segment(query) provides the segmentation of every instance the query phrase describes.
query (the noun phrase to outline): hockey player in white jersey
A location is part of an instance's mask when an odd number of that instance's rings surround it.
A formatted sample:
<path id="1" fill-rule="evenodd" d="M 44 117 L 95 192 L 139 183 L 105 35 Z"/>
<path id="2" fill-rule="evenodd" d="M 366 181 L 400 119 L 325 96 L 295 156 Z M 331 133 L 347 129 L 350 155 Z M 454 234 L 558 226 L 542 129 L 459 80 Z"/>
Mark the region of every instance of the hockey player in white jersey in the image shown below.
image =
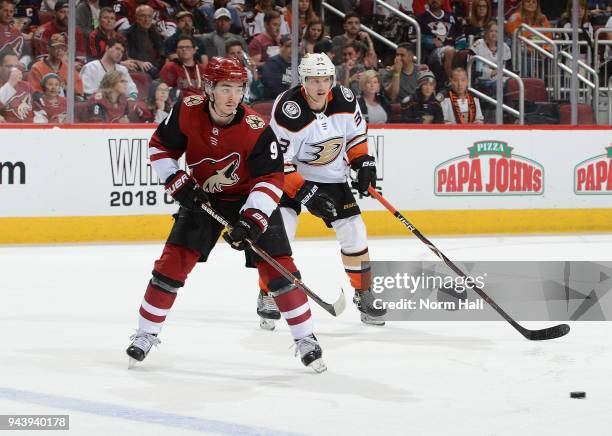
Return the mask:
<path id="1" fill-rule="evenodd" d="M 370 284 L 369 257 L 366 230 L 358 205 L 347 182 L 348 166 L 358 173 L 356 187 L 361 194 L 367 196 L 369 185 L 376 187 L 376 169 L 374 157 L 368 154 L 367 127 L 355 97 L 351 90 L 336 84 L 334 65 L 326 54 L 310 54 L 303 58 L 298 69 L 301 84 L 290 89 L 278 96 L 274 104 L 270 124 L 284 153 L 285 173 L 284 194 L 279 203 L 287 235 L 293 240 L 296 231 L 298 216 L 303 206 L 334 230 L 341 249 L 341 259 L 355 293 L 353 300 L 360 312 L 361 320 L 366 324 L 385 325 L 381 318 L 386 310 L 374 308 Z M 274 319 L 280 318 L 280 313 L 274 310 L 273 302 L 262 289 L 259 296 L 257 313 L 261 316 L 261 328 L 274 329 Z"/>

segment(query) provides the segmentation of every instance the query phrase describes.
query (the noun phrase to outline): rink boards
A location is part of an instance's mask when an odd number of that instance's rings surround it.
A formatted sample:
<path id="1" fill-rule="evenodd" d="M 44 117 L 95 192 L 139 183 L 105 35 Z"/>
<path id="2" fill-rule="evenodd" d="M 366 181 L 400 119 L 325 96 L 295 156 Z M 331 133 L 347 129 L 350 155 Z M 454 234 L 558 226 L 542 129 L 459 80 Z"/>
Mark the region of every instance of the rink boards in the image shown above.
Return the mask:
<path id="1" fill-rule="evenodd" d="M 369 129 L 370 152 L 376 155 L 380 192 L 425 234 L 443 234 L 601 232 L 612 231 L 612 130 L 597 128 L 513 128 L 495 129 L 489 126 L 473 129 L 439 127 L 381 128 L 374 126 Z M 147 143 L 154 129 L 143 125 L 127 126 L 12 128 L 0 128 L 0 243 L 23 243 L 163 240 L 169 231 L 176 208 L 151 169 L 147 156 Z M 403 235 L 407 230 L 375 200 L 363 197 L 359 202 L 371 236 Z M 297 236 L 319 237 L 332 235 L 323 224 L 308 214 L 302 214 Z"/>

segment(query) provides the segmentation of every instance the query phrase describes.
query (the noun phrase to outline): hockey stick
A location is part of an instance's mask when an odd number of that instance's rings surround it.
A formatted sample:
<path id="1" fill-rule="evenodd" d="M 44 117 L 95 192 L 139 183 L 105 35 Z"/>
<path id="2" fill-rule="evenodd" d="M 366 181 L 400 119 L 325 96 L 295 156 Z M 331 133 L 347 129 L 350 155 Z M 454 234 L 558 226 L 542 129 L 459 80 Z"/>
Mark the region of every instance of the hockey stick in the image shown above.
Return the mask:
<path id="1" fill-rule="evenodd" d="M 566 324 L 561 324 L 543 329 L 537 330 L 531 330 L 524 327 L 518 323 L 508 314 L 489 296 L 479 287 L 475 285 L 469 285 L 471 289 L 479 295 L 483 299 L 520 333 L 528 340 L 545 340 L 557 338 L 566 335 L 570 330 L 570 326 Z M 400 221 L 419 239 L 426 245 L 450 268 L 458 275 L 464 278 L 467 278 L 464 272 L 450 260 L 430 241 L 396 209 L 379 193 L 372 187 L 370 186 L 367 191 L 375 198 Z M 470 281 L 466 281 L 466 285 Z"/>
<path id="2" fill-rule="evenodd" d="M 294 275 L 282 265 L 273 258 L 266 252 L 248 238 L 244 240 L 254 252 L 269 264 L 294 285 L 298 287 L 306 293 L 311 298 L 324 309 L 333 316 L 337 316 L 344 311 L 346 304 L 344 293 L 341 288 L 341 294 L 335 303 L 331 304 L 324 301 L 315 293 L 303 283 L 303 281 Z M 216 211 L 206 204 L 202 204 L 202 209 L 206 212 L 222 225 L 229 231 L 232 232 L 232 227 L 229 222 L 219 215 Z"/>

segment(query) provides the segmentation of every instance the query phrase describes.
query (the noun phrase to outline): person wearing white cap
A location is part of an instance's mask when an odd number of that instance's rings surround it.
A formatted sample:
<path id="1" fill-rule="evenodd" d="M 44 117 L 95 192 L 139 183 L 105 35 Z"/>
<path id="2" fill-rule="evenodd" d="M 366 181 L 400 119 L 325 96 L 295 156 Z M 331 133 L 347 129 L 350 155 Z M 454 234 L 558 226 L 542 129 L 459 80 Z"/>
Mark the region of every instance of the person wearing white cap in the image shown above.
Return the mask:
<path id="1" fill-rule="evenodd" d="M 202 39 L 204 46 L 204 52 L 208 59 L 217 56 L 225 56 L 226 52 L 226 43 L 230 40 L 238 40 L 246 51 L 247 46 L 245 40 L 239 35 L 230 32 L 231 24 L 231 12 L 226 8 L 218 8 L 214 14 L 214 31 L 204 36 Z"/>
<path id="2" fill-rule="evenodd" d="M 212 3 L 201 7 L 200 10 L 207 18 L 211 26 L 214 27 L 214 21 L 216 18 L 214 15 L 216 11 L 222 8 L 226 9 L 230 14 L 231 25 L 229 31 L 236 34 L 242 34 L 242 24 L 239 13 L 234 7 L 230 6 L 228 0 L 214 0 Z"/>

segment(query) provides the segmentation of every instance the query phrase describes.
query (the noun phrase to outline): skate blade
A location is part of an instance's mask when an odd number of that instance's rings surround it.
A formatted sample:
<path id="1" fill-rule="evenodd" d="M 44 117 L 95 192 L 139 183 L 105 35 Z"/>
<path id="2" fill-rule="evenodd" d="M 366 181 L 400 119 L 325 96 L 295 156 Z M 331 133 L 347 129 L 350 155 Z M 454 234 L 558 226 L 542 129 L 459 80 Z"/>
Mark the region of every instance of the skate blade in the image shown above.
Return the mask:
<path id="1" fill-rule="evenodd" d="M 273 331 L 275 328 L 275 323 L 273 319 L 260 318 L 260 328 L 269 331 Z"/>
<path id="2" fill-rule="evenodd" d="M 362 323 L 367 324 L 365 325 L 379 326 L 383 326 L 385 325 L 385 321 L 372 317 L 368 316 L 367 314 L 361 313 L 360 316 Z"/>
<path id="3" fill-rule="evenodd" d="M 308 365 L 308 367 L 313 369 L 316 373 L 321 373 L 327 370 L 327 367 L 325 363 L 322 358 L 318 358 L 320 359 L 315 360 Z"/>
<path id="4" fill-rule="evenodd" d="M 139 362 L 137 360 L 130 357 L 129 358 L 128 365 L 128 369 L 132 369 L 136 367 L 137 367 Z"/>

